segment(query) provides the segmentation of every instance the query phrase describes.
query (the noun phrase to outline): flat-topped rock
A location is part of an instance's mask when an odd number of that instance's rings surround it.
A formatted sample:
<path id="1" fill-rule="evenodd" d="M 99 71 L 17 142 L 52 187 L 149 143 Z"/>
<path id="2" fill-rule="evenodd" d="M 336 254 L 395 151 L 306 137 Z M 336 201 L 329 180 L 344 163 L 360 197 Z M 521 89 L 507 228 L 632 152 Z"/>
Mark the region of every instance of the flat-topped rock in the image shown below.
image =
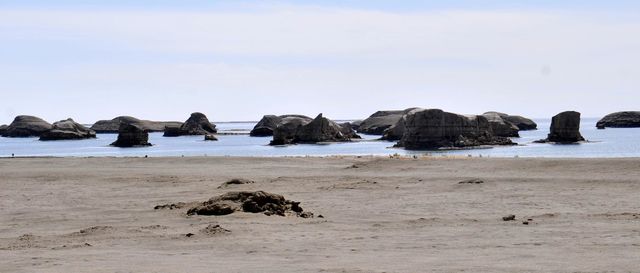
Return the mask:
<path id="1" fill-rule="evenodd" d="M 603 129 L 607 127 L 614 128 L 631 128 L 640 127 L 640 111 L 625 111 L 621 112 L 612 113 L 607 115 L 597 122 L 596 127 L 600 129 Z"/>
<path id="2" fill-rule="evenodd" d="M 120 147 L 134 147 L 149 146 L 153 145 L 148 142 L 148 133 L 145 129 L 138 125 L 126 123 L 122 122 L 120 126 L 117 140 L 110 145 Z"/>
<path id="3" fill-rule="evenodd" d="M 552 118 L 552 122 L 550 128 L 550 132 L 548 135 L 547 139 L 538 141 L 536 142 L 551 142 L 563 144 L 567 144 L 579 142 L 585 140 L 579 131 L 580 127 L 580 121 L 581 115 L 579 112 L 571 111 L 567 111 L 558 114 Z"/>
<path id="4" fill-rule="evenodd" d="M 2 137 L 38 137 L 44 133 L 52 129 L 53 127 L 51 124 L 45 121 L 40 118 L 33 116 L 23 115 L 15 117 L 12 123 L 5 128 L 2 133 Z"/>
<path id="5" fill-rule="evenodd" d="M 340 142 L 349 141 L 353 138 L 360 138 L 350 126 L 342 126 L 326 118 L 325 119 L 321 113 L 316 118 L 311 121 L 301 118 L 291 117 L 283 119 L 281 123 L 275 128 L 273 139 L 269 145 L 301 144 L 309 144 L 323 142 Z"/>
<path id="6" fill-rule="evenodd" d="M 417 108 L 410 108 L 408 109 L 402 110 L 380 111 L 376 112 L 366 119 L 361 122 L 358 127 L 357 132 L 360 133 L 376 135 L 383 135 L 386 130 L 393 126 L 406 114 L 412 110 Z"/>
<path id="7" fill-rule="evenodd" d="M 118 133 L 119 129 L 121 123 L 134 124 L 142 128 L 148 132 L 163 132 L 166 126 L 181 126 L 183 122 L 171 121 L 157 121 L 141 120 L 134 117 L 128 116 L 120 116 L 110 120 L 100 120 L 96 122 L 89 128 L 97 133 Z"/>
<path id="8" fill-rule="evenodd" d="M 272 136 L 275 129 L 284 119 L 289 118 L 298 118 L 310 121 L 313 119 L 303 115 L 283 115 L 279 116 L 273 115 L 265 115 L 254 127 L 250 132 L 250 136 L 259 137 Z"/>
<path id="9" fill-rule="evenodd" d="M 58 121 L 54 123 L 51 130 L 45 132 L 40 136 L 40 140 L 44 141 L 53 140 L 76 140 L 81 139 L 96 138 L 96 132 L 74 121 L 73 119 L 69 118 L 70 119 Z"/>
<path id="10" fill-rule="evenodd" d="M 414 150 L 427 149 L 450 148 L 458 148 L 471 147 L 483 145 L 515 145 L 510 139 L 493 135 L 491 127 L 488 120 L 483 116 L 479 115 L 473 116 L 466 116 L 453 113 L 445 112 L 439 109 L 422 109 L 413 111 L 406 115 L 405 123 L 405 131 L 402 138 L 396 146 Z"/>
<path id="11" fill-rule="evenodd" d="M 173 137 L 187 135 L 204 135 L 213 134 L 217 133 L 216 125 L 210 122 L 207 117 L 203 114 L 198 112 L 193 112 L 190 116 L 181 126 L 166 126 L 164 136 L 167 137 Z"/>

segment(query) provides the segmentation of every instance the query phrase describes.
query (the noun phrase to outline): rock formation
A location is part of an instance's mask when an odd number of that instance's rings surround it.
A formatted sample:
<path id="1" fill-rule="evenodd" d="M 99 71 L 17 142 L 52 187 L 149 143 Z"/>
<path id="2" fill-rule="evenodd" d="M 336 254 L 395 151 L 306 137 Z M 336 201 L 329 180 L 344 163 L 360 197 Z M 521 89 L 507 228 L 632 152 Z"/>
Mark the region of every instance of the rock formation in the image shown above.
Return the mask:
<path id="1" fill-rule="evenodd" d="M 362 133 L 376 135 L 383 135 L 385 130 L 395 125 L 402 117 L 405 114 L 417 108 L 410 108 L 405 110 L 383 111 L 379 111 L 373 114 L 368 118 L 362 121 L 359 126 L 357 132 Z"/>
<path id="2" fill-rule="evenodd" d="M 508 115 L 502 113 L 494 112 L 487 112 L 482 115 L 488 120 L 493 132 L 494 136 L 507 137 L 519 137 L 519 127 L 503 118 L 504 117 L 506 118 Z"/>
<path id="3" fill-rule="evenodd" d="M 117 140 L 110 145 L 120 147 L 131 147 L 148 146 L 152 146 L 148 141 L 148 133 L 145 129 L 138 125 L 122 122 L 120 126 Z"/>
<path id="4" fill-rule="evenodd" d="M 204 136 L 204 140 L 207 141 L 218 141 L 218 139 L 215 135 L 211 134 L 208 134 Z"/>
<path id="5" fill-rule="evenodd" d="M 558 114 L 552 118 L 552 121 L 549 133 L 547 139 L 538 141 L 536 141 L 540 143 L 545 142 L 551 142 L 563 144 L 567 144 L 574 143 L 585 140 L 580 133 L 579 129 L 580 127 L 580 119 L 581 115 L 579 112 L 571 111 L 567 111 Z"/>
<path id="6" fill-rule="evenodd" d="M 40 140 L 44 141 L 51 140 L 72 140 L 92 138 L 96 138 L 96 132 L 74 121 L 73 119 L 69 118 L 70 119 L 59 121 L 54 123 L 51 130 L 45 132 L 40 136 Z"/>
<path id="7" fill-rule="evenodd" d="M 402 115 L 402 116 L 396 123 L 396 124 L 390 127 L 384 131 L 383 136 L 380 140 L 396 141 L 400 140 L 404 134 L 405 128 L 405 124 L 407 115 L 415 111 L 418 111 L 423 109 L 417 108 L 412 108 L 412 110 Z"/>
<path id="8" fill-rule="evenodd" d="M 499 112 L 492 111 L 482 114 L 488 117 L 497 115 L 506 123 L 512 124 L 517 127 L 519 131 L 533 130 L 537 130 L 537 125 L 533 120 L 517 115 L 511 115 Z"/>
<path id="9" fill-rule="evenodd" d="M 354 127 L 351 122 L 346 122 L 338 124 L 341 128 L 341 133 L 351 139 L 361 139 L 361 135 L 360 137 L 353 128 Z"/>
<path id="10" fill-rule="evenodd" d="M 17 116 L 11 124 L 5 128 L 2 134 L 3 137 L 38 137 L 42 134 L 52 129 L 52 125 L 45 121 L 37 117 L 24 115 L 20 115 L 22 116 Z"/>
<path id="11" fill-rule="evenodd" d="M 92 125 L 90 129 L 98 133 L 118 133 L 121 123 L 133 124 L 140 127 L 148 132 L 163 132 L 166 126 L 176 126 L 178 127 L 182 125 L 182 122 L 172 122 L 141 120 L 133 117 L 127 116 L 120 116 L 110 120 L 102 120 L 98 121 Z"/>
<path id="12" fill-rule="evenodd" d="M 414 150 L 425 149 L 450 148 L 460 148 L 484 145 L 515 145 L 509 138 L 494 136 L 488 120 L 483 116 L 465 116 L 457 114 L 445 112 L 439 109 L 419 109 L 421 110 L 411 111 L 405 118 L 405 130 L 402 138 L 396 146 Z"/>
<path id="13" fill-rule="evenodd" d="M 167 137 L 173 137 L 187 135 L 202 135 L 213 134 L 217 133 L 216 125 L 211 123 L 205 115 L 199 112 L 195 112 L 180 126 L 166 126 L 164 136 Z"/>
<path id="14" fill-rule="evenodd" d="M 4 133 L 8 127 L 7 125 L 0 125 L 0 136 L 3 136 L 4 134 Z"/>
<path id="15" fill-rule="evenodd" d="M 361 125 L 363 121 L 364 120 L 356 120 L 352 122 L 351 121 L 352 129 L 356 131 L 357 131 Z"/>
<path id="16" fill-rule="evenodd" d="M 277 194 L 269 193 L 262 191 L 254 192 L 229 192 L 212 198 L 188 210 L 187 215 L 225 215 L 240 211 L 252 213 L 262 213 L 266 215 L 274 215 L 285 216 L 288 214 L 292 214 L 303 217 L 313 215 L 310 213 L 304 213 L 298 202 L 287 200 L 281 195 Z"/>
<path id="17" fill-rule="evenodd" d="M 536 130 L 537 128 L 537 124 L 532 120 L 521 116 L 515 115 L 508 115 L 502 116 L 501 114 L 502 119 L 513 124 L 519 128 L 519 130 L 523 131 L 530 130 Z"/>
<path id="18" fill-rule="evenodd" d="M 269 145 L 278 145 L 306 143 L 311 144 L 321 142 L 340 142 L 349 141 L 353 138 L 360 138 L 349 126 L 342 126 L 326 118 L 325 119 L 320 113 L 316 118 L 311 121 L 297 117 L 291 117 L 283 119 L 279 125 L 275 128 L 273 139 Z"/>
<path id="19" fill-rule="evenodd" d="M 625 111 L 621 112 L 618 112 L 607 115 L 597 122 L 596 127 L 599 129 L 603 129 L 607 127 L 614 128 L 629 128 L 640 127 L 640 111 Z"/>
<path id="20" fill-rule="evenodd" d="M 250 132 L 250 136 L 258 137 L 273 136 L 273 133 L 276 127 L 281 123 L 283 119 L 290 118 L 298 118 L 310 121 L 312 120 L 311 118 L 303 115 L 283 115 L 279 116 L 271 115 L 265 115 L 254 127 Z"/>

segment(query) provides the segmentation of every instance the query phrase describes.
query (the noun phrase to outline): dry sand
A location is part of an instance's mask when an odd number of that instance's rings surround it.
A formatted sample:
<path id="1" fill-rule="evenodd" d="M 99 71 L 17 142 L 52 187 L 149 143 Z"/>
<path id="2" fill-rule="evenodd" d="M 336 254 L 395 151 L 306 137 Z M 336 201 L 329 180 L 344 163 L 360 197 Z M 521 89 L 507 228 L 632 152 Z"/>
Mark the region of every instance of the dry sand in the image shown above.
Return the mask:
<path id="1" fill-rule="evenodd" d="M 0 159 L 0 272 L 566 272 L 640 272 L 640 159 L 460 159 L 432 158 L 408 159 L 372 158 L 219 158 L 56 158 Z M 237 212 L 224 216 L 186 216 L 186 210 L 153 210 L 155 205 L 183 201 L 201 201 L 231 190 L 261 190 L 282 194 L 288 199 L 299 201 L 304 209 L 326 217 L 309 219 Z M 251 179 L 256 183 L 218 188 L 223 182 L 235 177 Z M 457 184 L 467 178 L 481 178 L 484 184 Z M 209 224 L 220 225 L 219 232 L 202 232 Z M 502 216 L 516 214 L 517 221 L 504 222 Z M 528 226 L 521 222 L 532 218 Z"/>

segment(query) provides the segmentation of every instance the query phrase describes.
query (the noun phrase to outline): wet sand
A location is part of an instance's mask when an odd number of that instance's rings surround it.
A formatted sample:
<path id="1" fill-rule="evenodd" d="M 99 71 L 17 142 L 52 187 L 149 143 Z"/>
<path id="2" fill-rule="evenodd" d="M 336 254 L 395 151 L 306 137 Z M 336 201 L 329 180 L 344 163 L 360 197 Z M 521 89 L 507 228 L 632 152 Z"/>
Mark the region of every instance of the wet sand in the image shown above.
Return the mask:
<path id="1" fill-rule="evenodd" d="M 431 157 L 415 159 L 365 158 L 247 158 L 212 157 L 200 158 L 0 158 L 0 272 L 638 272 L 640 257 L 640 159 L 537 159 L 451 158 Z M 167 203 L 200 201 L 233 190 L 262 190 L 283 195 L 288 199 L 299 201 L 304 209 L 325 218 L 282 217 L 239 212 L 224 216 L 186 216 L 186 209 L 154 211 L 154 206 Z M 231 178 L 250 178 L 256 183 L 217 188 Z M 483 184 L 458 184 L 468 178 L 480 178 Z M 221 225 L 217 232 L 205 232 L 208 225 Z M 516 221 L 503 221 L 502 216 L 516 214 Z"/>

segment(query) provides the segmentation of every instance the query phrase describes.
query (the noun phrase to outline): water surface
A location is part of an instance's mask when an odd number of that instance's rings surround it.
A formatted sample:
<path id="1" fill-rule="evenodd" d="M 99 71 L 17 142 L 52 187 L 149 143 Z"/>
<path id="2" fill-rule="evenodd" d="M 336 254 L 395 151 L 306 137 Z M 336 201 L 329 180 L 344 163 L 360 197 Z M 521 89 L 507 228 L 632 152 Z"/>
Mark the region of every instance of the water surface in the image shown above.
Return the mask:
<path id="1" fill-rule="evenodd" d="M 590 143 L 566 145 L 531 143 L 536 140 L 545 138 L 549 131 L 550 120 L 536 120 L 539 130 L 531 131 L 522 131 L 520 138 L 512 139 L 521 145 L 478 149 L 443 151 L 409 151 L 392 147 L 396 142 L 380 141 L 376 140 L 380 136 L 363 135 L 363 140 L 358 142 L 312 145 L 294 145 L 277 147 L 267 146 L 272 137 L 251 137 L 247 135 L 219 135 L 219 141 L 204 141 L 202 136 L 163 137 L 161 133 L 150 133 L 149 141 L 154 145 L 150 147 L 134 148 L 117 148 L 108 145 L 117 139 L 117 134 L 98 134 L 97 139 L 60 141 L 40 141 L 36 138 L 0 138 L 0 156 L 7 157 L 13 153 L 17 156 L 74 156 L 78 157 L 95 156 L 170 156 L 319 156 L 342 155 L 419 155 L 427 153 L 438 155 L 447 155 L 505 157 L 577 157 L 581 158 L 612 157 L 640 157 L 640 128 L 633 128 L 597 130 L 595 126 L 597 119 L 582 119 L 581 132 Z M 248 132 L 255 123 L 217 123 L 220 132 Z"/>

